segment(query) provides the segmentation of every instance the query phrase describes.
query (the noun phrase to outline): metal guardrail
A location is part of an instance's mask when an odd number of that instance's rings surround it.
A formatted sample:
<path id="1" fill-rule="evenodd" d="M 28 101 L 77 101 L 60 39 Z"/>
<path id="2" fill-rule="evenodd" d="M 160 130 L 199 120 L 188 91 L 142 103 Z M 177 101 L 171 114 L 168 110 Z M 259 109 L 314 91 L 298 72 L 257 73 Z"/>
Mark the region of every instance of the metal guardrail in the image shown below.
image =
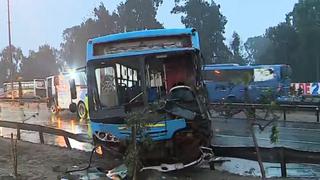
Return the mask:
<path id="1" fill-rule="evenodd" d="M 53 135 L 60 136 L 64 137 L 65 142 L 68 148 L 70 149 L 72 148 L 70 142 L 68 138 L 70 138 L 80 142 L 89 143 L 91 143 L 92 142 L 90 138 L 88 137 L 82 136 L 84 135 L 75 134 L 62 130 L 44 126 L 32 124 L 29 124 L 17 122 L 4 121 L 0 120 L 0 127 L 15 129 L 17 130 L 17 139 L 20 140 L 21 138 L 21 132 L 19 131 L 24 130 L 38 132 L 39 134 L 40 143 L 43 144 L 44 144 L 44 133 Z"/>
<path id="2" fill-rule="evenodd" d="M 15 102 L 30 103 L 43 103 L 47 102 L 47 99 L 45 98 L 23 98 L 19 99 L 19 98 L 14 99 L 8 98 L 0 98 L 0 102 Z"/>
<path id="3" fill-rule="evenodd" d="M 263 109 L 272 108 L 275 110 L 279 110 L 283 112 L 283 118 L 286 122 L 286 115 L 287 111 L 304 111 L 315 112 L 315 116 L 317 117 L 317 122 L 320 122 L 320 104 L 318 105 L 297 104 L 278 104 L 274 105 L 268 104 L 260 104 L 240 103 L 211 103 L 210 106 L 214 107 L 225 106 L 223 107 L 234 108 L 249 108 L 254 110 L 259 109 Z"/>
<path id="4" fill-rule="evenodd" d="M 320 152 L 313 152 L 301 151 L 283 147 L 279 147 L 269 148 L 259 147 L 260 152 L 261 156 L 263 162 L 276 163 L 280 163 L 281 165 L 281 173 L 282 177 L 287 177 L 287 171 L 286 164 L 289 163 L 301 163 L 320 164 Z M 213 146 L 214 154 L 217 156 L 237 158 L 245 159 L 250 160 L 257 161 L 257 156 L 256 152 L 255 147 L 229 147 Z"/>

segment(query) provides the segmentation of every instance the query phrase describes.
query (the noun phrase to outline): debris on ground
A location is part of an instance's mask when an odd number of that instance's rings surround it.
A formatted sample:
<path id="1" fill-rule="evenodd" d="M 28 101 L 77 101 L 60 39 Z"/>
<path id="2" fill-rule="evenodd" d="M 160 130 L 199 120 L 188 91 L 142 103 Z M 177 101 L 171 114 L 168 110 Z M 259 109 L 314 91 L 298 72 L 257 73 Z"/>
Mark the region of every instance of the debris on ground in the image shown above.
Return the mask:
<path id="1" fill-rule="evenodd" d="M 80 169 L 86 167 L 90 156 L 90 152 L 86 152 L 73 149 L 74 150 L 67 150 L 69 149 L 48 145 L 43 145 L 26 142 L 18 141 L 17 146 L 19 180 L 54 179 L 68 177 L 68 180 L 79 179 L 84 179 L 99 180 L 108 179 L 107 176 L 108 171 L 118 167 L 118 169 L 123 169 L 119 160 L 108 159 L 104 160 L 96 155 L 93 156 L 91 167 L 86 171 L 78 172 L 74 172 L 66 176 L 65 172 L 74 169 Z M 169 180 L 182 180 L 187 179 L 191 180 L 195 179 L 209 180 L 213 179 L 218 180 L 257 180 L 260 178 L 254 177 L 233 175 L 226 172 L 214 171 L 207 169 L 197 168 L 188 168 L 183 170 L 167 173 L 162 173 L 155 171 L 145 171 L 141 173 L 139 179 L 154 180 L 160 180 L 164 179 Z M 8 139 L 0 138 L 0 180 L 7 180 L 14 179 L 12 175 L 13 171 L 11 163 L 10 146 L 10 140 Z"/>

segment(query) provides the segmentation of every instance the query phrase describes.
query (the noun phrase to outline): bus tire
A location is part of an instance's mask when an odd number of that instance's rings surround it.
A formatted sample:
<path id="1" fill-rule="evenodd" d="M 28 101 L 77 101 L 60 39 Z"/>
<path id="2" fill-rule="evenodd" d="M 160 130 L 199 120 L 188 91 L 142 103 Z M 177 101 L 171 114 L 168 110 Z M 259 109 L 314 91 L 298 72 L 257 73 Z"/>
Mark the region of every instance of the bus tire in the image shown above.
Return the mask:
<path id="1" fill-rule="evenodd" d="M 80 101 L 77 106 L 77 114 L 78 118 L 82 119 L 86 119 L 87 117 L 88 112 L 87 110 L 84 102 Z"/>

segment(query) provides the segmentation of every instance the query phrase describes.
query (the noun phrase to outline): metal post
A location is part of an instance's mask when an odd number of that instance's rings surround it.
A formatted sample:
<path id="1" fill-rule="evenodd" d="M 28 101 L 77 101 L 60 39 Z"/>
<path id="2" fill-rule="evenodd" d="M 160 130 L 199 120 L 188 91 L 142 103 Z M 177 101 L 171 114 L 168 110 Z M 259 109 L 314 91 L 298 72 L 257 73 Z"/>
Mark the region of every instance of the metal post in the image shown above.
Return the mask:
<path id="1" fill-rule="evenodd" d="M 139 60 L 140 66 L 139 65 L 140 72 L 141 82 L 141 86 L 143 94 L 143 98 L 144 106 L 147 107 L 148 103 L 148 99 L 147 84 L 146 69 L 145 60 L 144 58 L 140 58 Z"/>
<path id="2" fill-rule="evenodd" d="M 319 69 L 319 56 L 317 53 L 316 64 L 316 77 L 318 82 L 320 79 L 319 74 L 320 76 Z"/>
<path id="3" fill-rule="evenodd" d="M 316 110 L 317 121 L 319 124 L 319 107 L 317 107 Z"/>
<path id="4" fill-rule="evenodd" d="M 280 151 L 281 165 L 281 175 L 284 179 L 285 178 L 287 177 L 286 164 L 285 156 L 283 148 L 282 147 Z"/>
<path id="5" fill-rule="evenodd" d="M 12 51 L 11 36 L 11 31 L 10 14 L 10 0 L 7 0 L 7 4 L 8 16 L 8 32 L 9 48 L 9 59 L 11 63 L 10 71 L 11 73 L 10 72 L 11 84 L 11 90 L 12 100 L 14 100 L 13 88 L 14 86 L 13 87 L 14 71 L 14 64 L 12 55 Z"/>

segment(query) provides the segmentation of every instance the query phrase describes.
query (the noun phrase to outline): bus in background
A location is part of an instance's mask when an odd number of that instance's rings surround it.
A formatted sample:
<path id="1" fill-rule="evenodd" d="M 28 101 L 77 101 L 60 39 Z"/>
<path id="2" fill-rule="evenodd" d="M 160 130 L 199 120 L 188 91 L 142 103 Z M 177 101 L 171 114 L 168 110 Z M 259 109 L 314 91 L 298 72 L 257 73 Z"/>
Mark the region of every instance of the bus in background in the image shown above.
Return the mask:
<path id="1" fill-rule="evenodd" d="M 75 70 L 70 70 L 69 72 L 58 74 L 60 75 L 51 76 L 46 79 L 47 83 L 47 105 L 50 109 L 53 114 L 57 113 L 64 110 L 69 110 L 72 112 L 76 112 L 78 117 L 83 119 L 87 117 L 88 111 L 86 107 L 87 84 L 86 75 L 86 68 L 79 68 Z M 73 100 L 71 97 L 70 86 L 70 82 L 73 78 L 75 82 L 76 88 L 77 98 Z M 76 103 L 76 109 L 70 108 L 71 103 Z"/>
<path id="2" fill-rule="evenodd" d="M 12 93 L 14 97 L 15 98 L 19 98 L 19 86 L 21 86 L 21 90 L 22 90 L 21 94 L 21 98 L 27 99 L 31 99 L 35 98 L 38 99 L 42 99 L 46 98 L 46 91 L 45 80 L 43 79 L 33 79 L 35 80 L 28 81 L 24 81 L 16 82 L 18 81 L 13 82 L 13 91 L 10 89 L 12 89 L 11 82 L 7 82 L 3 83 L 4 94 L 4 98 L 12 98 Z"/>
<path id="3" fill-rule="evenodd" d="M 203 76 L 207 90 L 208 94 L 209 100 L 212 103 L 226 102 L 235 103 L 235 102 L 240 103 L 247 101 L 251 103 L 262 103 L 266 98 L 275 100 L 279 97 L 288 96 L 290 91 L 290 83 L 291 69 L 289 65 L 263 65 L 241 66 L 237 64 L 215 64 L 211 65 L 205 65 L 203 68 Z"/>
<path id="4" fill-rule="evenodd" d="M 140 137 L 144 134 L 150 137 L 155 147 L 151 149 L 144 148 L 142 158 L 144 165 L 159 169 L 159 165 L 164 165 L 160 169 L 170 171 L 178 167 L 182 168 L 186 165 L 195 164 L 202 156 L 202 147 L 210 147 L 212 131 L 205 100 L 204 87 L 201 81 L 201 60 L 198 32 L 194 29 L 161 29 L 157 30 L 149 30 L 110 35 L 96 38 L 89 40 L 87 46 L 87 66 L 89 109 L 89 114 L 94 143 L 101 146 L 104 152 L 108 150 L 125 154 L 127 146 L 126 142 L 130 139 L 131 131 L 127 126 L 126 119 L 131 113 L 146 112 L 148 128 L 143 133 L 136 135 Z M 146 109 L 151 106 L 157 109 L 152 116 L 149 109 Z M 169 168 L 163 163 L 172 163 Z"/>

